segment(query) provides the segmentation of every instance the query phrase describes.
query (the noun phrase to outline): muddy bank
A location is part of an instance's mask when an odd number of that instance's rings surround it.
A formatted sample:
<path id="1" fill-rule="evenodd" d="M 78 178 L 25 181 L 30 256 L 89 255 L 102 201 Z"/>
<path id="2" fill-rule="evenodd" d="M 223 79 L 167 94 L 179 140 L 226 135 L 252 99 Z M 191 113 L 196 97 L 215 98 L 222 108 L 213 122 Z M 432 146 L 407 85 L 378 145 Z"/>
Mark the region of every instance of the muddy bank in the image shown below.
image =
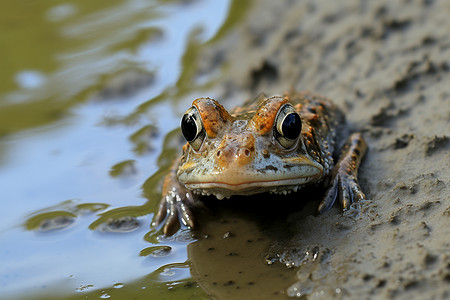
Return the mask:
<path id="1" fill-rule="evenodd" d="M 277 238 L 270 229 L 262 227 L 270 241 L 261 243 L 261 247 L 246 254 L 245 237 L 240 248 L 219 254 L 234 259 L 260 251 L 260 256 L 250 268 L 262 270 L 251 272 L 256 278 L 241 277 L 242 268 L 231 271 L 230 278 L 217 276 L 218 272 L 209 273 L 201 262 L 218 247 L 191 245 L 190 254 L 199 283 L 215 297 L 227 297 L 260 284 L 259 297 L 264 287 L 273 286 L 264 295 L 269 297 L 301 294 L 313 298 L 345 297 L 353 299 L 376 298 L 416 299 L 431 298 L 438 299 L 450 297 L 450 216 L 449 189 L 450 167 L 450 91 L 448 85 L 450 81 L 450 18 L 450 4 L 446 1 L 366 1 L 331 2 L 327 1 L 261 1 L 255 4 L 241 27 L 233 29 L 217 46 L 203 50 L 198 76 L 207 76 L 224 67 L 227 71 L 220 87 L 220 101 L 230 108 L 261 92 L 276 96 L 289 89 L 306 90 L 332 98 L 347 114 L 347 119 L 352 129 L 362 131 L 371 148 L 360 170 L 360 182 L 370 200 L 361 205 L 359 215 L 343 215 L 337 207 L 323 215 L 313 216 L 313 204 L 297 211 L 286 206 L 288 213 L 280 232 L 289 233 Z M 243 235 L 250 234 L 238 229 L 251 226 L 245 222 L 236 228 L 236 221 L 228 221 L 217 222 L 216 234 L 230 232 Z M 284 274 L 285 278 L 275 280 L 271 276 L 257 277 L 258 272 Z M 277 256 L 276 267 L 271 268 L 264 260 L 271 255 Z M 323 258 L 319 264 L 315 258 L 298 254 L 307 252 Z M 298 273 L 279 265 L 294 265 Z M 228 241 L 220 237 L 221 244 Z M 286 287 L 274 286 L 276 282 Z"/>

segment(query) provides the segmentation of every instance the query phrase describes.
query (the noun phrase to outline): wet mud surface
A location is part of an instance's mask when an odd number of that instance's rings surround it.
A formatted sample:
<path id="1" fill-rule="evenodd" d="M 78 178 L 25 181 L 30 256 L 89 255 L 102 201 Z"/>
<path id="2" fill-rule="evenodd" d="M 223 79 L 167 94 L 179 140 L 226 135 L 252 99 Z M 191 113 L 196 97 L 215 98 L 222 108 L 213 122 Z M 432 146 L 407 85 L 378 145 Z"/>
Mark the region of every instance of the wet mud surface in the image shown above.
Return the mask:
<path id="1" fill-rule="evenodd" d="M 450 6 L 447 1 L 348 1 L 340 2 L 318 1 L 261 1 L 254 4 L 243 24 L 233 29 L 216 45 L 202 50 L 202 60 L 197 71 L 198 77 L 213 74 L 221 67 L 227 70 L 219 87 L 222 102 L 229 109 L 262 92 L 271 95 L 279 95 L 289 89 L 306 90 L 332 98 L 346 113 L 351 130 L 361 130 L 369 145 L 369 151 L 359 171 L 360 183 L 369 200 L 343 214 L 338 207 L 318 216 L 314 212 L 318 199 L 314 199 L 302 208 L 271 198 L 253 206 L 281 207 L 287 215 L 270 219 L 270 211 L 265 219 L 225 216 L 208 217 L 199 231 L 199 242 L 189 245 L 189 252 L 194 278 L 212 297 L 223 298 L 257 295 L 260 299 L 291 296 L 318 299 L 340 298 L 349 299 L 385 298 L 442 299 L 450 297 L 450 156 L 449 128 L 450 120 L 450 38 L 448 34 Z M 233 212 L 239 211 L 239 204 L 234 203 Z"/>

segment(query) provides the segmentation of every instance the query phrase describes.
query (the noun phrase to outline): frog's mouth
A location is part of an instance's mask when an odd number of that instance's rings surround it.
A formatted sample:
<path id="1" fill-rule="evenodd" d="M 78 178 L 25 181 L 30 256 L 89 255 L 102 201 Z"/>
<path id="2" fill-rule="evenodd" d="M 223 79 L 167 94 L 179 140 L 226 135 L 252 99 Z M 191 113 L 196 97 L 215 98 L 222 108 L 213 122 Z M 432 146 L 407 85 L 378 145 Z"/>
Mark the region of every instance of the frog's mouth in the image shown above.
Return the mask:
<path id="1" fill-rule="evenodd" d="M 193 191 L 195 193 L 205 195 L 213 195 L 220 200 L 224 198 L 228 198 L 235 195 L 250 195 L 267 192 L 283 194 L 287 194 L 294 191 L 294 192 L 311 182 L 315 182 L 318 178 L 318 176 L 305 176 L 303 177 L 287 178 L 276 180 L 262 180 L 248 181 L 237 183 L 215 182 L 189 182 L 185 183 L 186 188 Z"/>
<path id="2" fill-rule="evenodd" d="M 244 166 L 240 164 L 230 165 L 225 168 L 218 168 L 215 163 L 210 167 L 206 164 L 200 167 L 195 167 L 196 165 L 179 169 L 177 176 L 179 182 L 185 185 L 187 189 L 191 190 L 195 193 L 205 195 L 214 195 L 219 199 L 227 198 L 236 195 L 250 195 L 267 192 L 281 193 L 286 194 L 292 191 L 296 191 L 301 187 L 320 180 L 324 171 L 323 166 L 310 158 L 305 156 L 286 158 L 279 161 L 270 160 L 270 164 L 254 162 L 248 166 Z"/>

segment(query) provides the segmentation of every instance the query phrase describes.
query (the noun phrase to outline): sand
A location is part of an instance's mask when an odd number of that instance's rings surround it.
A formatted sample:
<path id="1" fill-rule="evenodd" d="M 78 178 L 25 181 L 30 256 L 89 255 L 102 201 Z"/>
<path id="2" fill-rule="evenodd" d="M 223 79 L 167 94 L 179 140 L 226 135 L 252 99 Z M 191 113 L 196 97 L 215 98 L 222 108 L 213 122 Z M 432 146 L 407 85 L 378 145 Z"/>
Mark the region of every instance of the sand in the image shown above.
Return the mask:
<path id="1" fill-rule="evenodd" d="M 224 39 L 201 52 L 202 60 L 197 73 L 205 77 L 223 67 L 227 70 L 220 86 L 220 100 L 230 108 L 261 92 L 271 95 L 279 95 L 289 89 L 306 90 L 332 98 L 345 112 L 351 130 L 363 132 L 369 146 L 369 151 L 360 169 L 359 178 L 368 199 L 352 212 L 343 215 L 338 206 L 323 215 L 315 216 L 313 204 L 297 210 L 287 206 L 283 209 L 289 212 L 282 225 L 276 222 L 266 227 L 260 219 L 258 229 L 230 217 L 217 218 L 203 227 L 202 231 L 209 236 L 190 247 L 190 255 L 197 280 L 213 296 L 218 298 L 252 294 L 251 287 L 255 286 L 253 293 L 262 299 L 267 298 L 305 295 L 309 299 L 343 298 L 348 299 L 450 299 L 450 150 L 450 1 L 274 1 L 266 0 L 255 3 L 245 21 L 228 32 Z M 239 267 L 221 265 L 210 271 L 220 255 L 237 259 L 243 257 Z M 231 249 L 224 249 L 226 241 L 233 238 L 242 239 Z M 256 249 L 243 249 L 257 240 L 262 244 Z M 258 269 L 268 276 L 258 285 Z M 208 255 L 218 249 L 223 252 L 210 260 Z M 231 234 L 226 236 L 211 234 L 212 230 Z M 213 237 L 217 240 L 212 246 L 206 245 Z M 284 278 L 277 282 L 270 273 Z M 255 264 L 242 266 L 252 258 Z M 249 242 L 246 235 L 256 238 Z M 238 277 L 247 269 L 246 276 Z M 282 231 L 284 236 L 275 236 Z"/>

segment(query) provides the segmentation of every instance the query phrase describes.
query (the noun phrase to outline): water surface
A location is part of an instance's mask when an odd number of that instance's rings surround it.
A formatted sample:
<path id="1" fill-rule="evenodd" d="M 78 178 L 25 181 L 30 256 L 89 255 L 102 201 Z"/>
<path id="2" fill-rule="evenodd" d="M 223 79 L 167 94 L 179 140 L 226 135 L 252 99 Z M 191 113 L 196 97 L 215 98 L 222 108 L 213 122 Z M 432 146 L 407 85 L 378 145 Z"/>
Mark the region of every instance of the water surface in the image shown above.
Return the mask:
<path id="1" fill-rule="evenodd" d="M 2 7 L 0 29 L 1 76 L 0 85 L 0 157 L 1 208 L 0 229 L 0 290 L 3 297 L 14 299 L 39 298 L 54 299 L 92 296 L 101 298 L 158 295 L 169 297 L 206 297 L 190 275 L 186 246 L 195 239 L 189 231 L 183 230 L 171 238 L 166 238 L 150 225 L 160 198 L 160 182 L 172 159 L 179 151 L 178 119 L 196 96 L 214 96 L 214 78 L 198 81 L 188 76 L 196 62 L 195 50 L 218 37 L 226 28 L 234 25 L 243 11 L 228 1 L 165 1 L 116 0 L 112 1 L 79 1 L 7 2 Z"/>

